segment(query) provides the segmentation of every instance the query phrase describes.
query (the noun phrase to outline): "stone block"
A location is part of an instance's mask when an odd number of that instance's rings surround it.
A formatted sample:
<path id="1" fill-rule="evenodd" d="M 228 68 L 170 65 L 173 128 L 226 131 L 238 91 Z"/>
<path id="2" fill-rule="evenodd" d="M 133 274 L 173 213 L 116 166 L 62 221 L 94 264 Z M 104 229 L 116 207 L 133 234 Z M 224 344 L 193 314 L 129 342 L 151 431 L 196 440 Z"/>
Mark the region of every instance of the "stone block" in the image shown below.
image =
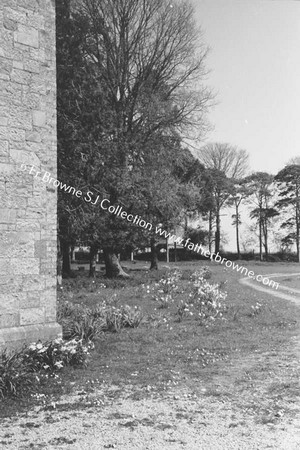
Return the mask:
<path id="1" fill-rule="evenodd" d="M 39 31 L 32 27 L 19 24 L 18 27 L 18 31 L 14 31 L 14 38 L 17 43 L 25 45 L 30 47 L 37 48 L 39 47 Z"/>
<path id="2" fill-rule="evenodd" d="M 46 123 L 46 113 L 45 111 L 35 110 L 36 111 L 32 111 L 33 125 L 37 127 L 45 127 Z"/>
<path id="3" fill-rule="evenodd" d="M 27 18 L 26 11 L 22 10 L 21 10 L 18 8 L 14 7 L 11 4 L 10 0 L 7 0 L 7 2 L 8 6 L 12 6 L 4 9 L 4 17 L 13 21 L 19 24 L 21 24 L 25 25 L 27 20 Z M 1 0 L 3 1 L 5 0 Z"/>
<path id="4" fill-rule="evenodd" d="M 18 0 L 18 5 L 23 8 L 27 10 L 29 9 L 34 10 L 39 7 L 39 1 L 37 0 Z M 32 14 L 31 13 L 30 16 L 30 20 L 32 16 Z"/>
<path id="5" fill-rule="evenodd" d="M 54 288 L 53 285 L 51 289 L 48 288 L 43 290 L 40 294 L 40 305 L 44 307 L 45 307 L 48 305 L 55 305 L 56 303 L 56 289 L 55 291 L 56 284 Z"/>
<path id="6" fill-rule="evenodd" d="M 45 20 L 44 16 L 38 13 L 33 13 L 32 15 L 31 13 L 28 19 L 28 24 L 33 27 L 39 30 L 44 30 L 45 28 Z"/>
<path id="7" fill-rule="evenodd" d="M 40 225 L 36 220 L 22 219 L 18 219 L 16 225 L 16 230 L 19 231 L 40 231 Z"/>
<path id="8" fill-rule="evenodd" d="M 2 126 L 6 127 L 8 124 L 8 118 L 6 117 L 0 117 L 0 126 Z"/>
<path id="9" fill-rule="evenodd" d="M 20 309 L 33 308 L 39 308 L 41 305 L 40 298 L 40 294 L 37 292 L 28 292 L 27 295 L 25 293 L 25 298 L 21 300 L 20 301 L 19 306 L 20 304 Z"/>
<path id="10" fill-rule="evenodd" d="M 7 17 L 5 17 L 3 21 L 3 25 L 5 29 L 12 31 L 16 31 L 18 27 L 18 26 L 17 22 Z"/>
<path id="11" fill-rule="evenodd" d="M 1 333 L 1 329 L 9 328 L 13 327 L 17 327 L 20 323 L 20 315 L 18 311 L 10 312 L 3 310 L 0 309 L 0 331 Z"/>
<path id="12" fill-rule="evenodd" d="M 24 70 L 24 65 L 22 61 L 19 61 L 13 60 L 13 68 L 17 69 Z"/>
<path id="13" fill-rule="evenodd" d="M 23 106 L 22 108 L 18 108 L 12 111 L 10 117 L 10 124 L 15 128 L 19 128 L 26 131 L 25 135 L 25 139 L 26 137 L 27 131 L 32 130 L 32 119 L 31 112 L 26 109 Z"/>
<path id="14" fill-rule="evenodd" d="M 0 211 L 0 223 L 8 223 L 10 224 L 15 222 L 16 220 L 16 215 L 17 211 L 12 209 L 7 209 L 1 208 Z"/>
<path id="15" fill-rule="evenodd" d="M 10 75 L 6 74 L 0 73 L 0 80 L 9 81 L 10 81 Z"/>
<path id="16" fill-rule="evenodd" d="M 33 60 L 39 61 L 42 63 L 44 63 L 46 58 L 45 50 L 40 48 L 36 49 L 34 48 L 30 48 L 30 59 Z"/>
<path id="17" fill-rule="evenodd" d="M 26 60 L 24 63 L 24 69 L 29 72 L 38 73 L 40 72 L 40 62 L 32 60 Z"/>
<path id="18" fill-rule="evenodd" d="M 25 326 L 45 323 L 45 310 L 42 306 L 38 308 L 27 308 L 23 310 L 20 310 L 20 326 L 25 325 Z"/>
<path id="19" fill-rule="evenodd" d="M 12 82 L 19 83 L 17 84 L 27 85 L 30 83 L 31 77 L 31 73 L 27 71 L 18 69 L 13 69 L 11 72 L 10 78 Z"/>
<path id="20" fill-rule="evenodd" d="M 39 292 L 45 289 L 45 281 L 43 277 L 39 275 L 30 275 L 32 274 L 24 276 L 23 275 L 22 288 L 25 292 L 31 292 L 31 291 L 35 292 Z"/>
<path id="21" fill-rule="evenodd" d="M 29 109 L 39 109 L 41 105 L 41 98 L 39 94 L 30 92 L 23 92 L 22 100 L 22 104 L 27 106 L 26 107 Z"/>
<path id="22" fill-rule="evenodd" d="M 39 274 L 40 272 L 40 263 L 38 259 L 34 258 L 11 258 L 10 261 L 10 266 L 12 271 L 17 275 L 30 275 Z"/>
<path id="23" fill-rule="evenodd" d="M 4 308 L 5 310 L 10 311 L 15 310 L 19 310 L 20 301 L 21 302 L 25 300 L 23 299 L 26 299 L 27 294 L 22 292 L 6 293 L 1 292 L 0 297 L 0 306 L 1 304 L 0 311 Z"/>
<path id="24" fill-rule="evenodd" d="M 14 171 L 14 166 L 11 164 L 0 162 L 0 176 L 3 175 L 1 176 L 7 175 L 7 176 L 11 175 Z"/>
<path id="25" fill-rule="evenodd" d="M 0 73 L 6 75 L 10 75 L 12 71 L 13 65 L 13 61 L 9 59 L 5 58 L 0 58 Z"/>
<path id="26" fill-rule="evenodd" d="M 0 330 L 0 349 L 8 348 L 11 349 L 21 348 L 24 344 L 24 343 L 28 344 L 39 341 L 46 341 L 62 337 L 62 330 L 60 325 L 55 322 L 50 323 L 24 326 L 20 327 L 13 327 L 7 328 Z"/>
<path id="27" fill-rule="evenodd" d="M 9 148 L 8 141 L 0 141 L 0 160 L 7 160 L 9 155 Z"/>
<path id="28" fill-rule="evenodd" d="M 25 141 L 25 130 L 19 129 L 18 128 L 6 127 L 0 126 L 0 140 L 15 141 Z"/>
<path id="29" fill-rule="evenodd" d="M 37 93 L 44 96 L 46 95 L 47 87 L 47 81 L 46 77 L 43 74 L 39 73 L 41 74 L 32 73 L 31 81 L 30 86 L 31 92 L 36 93 Z"/>
<path id="30" fill-rule="evenodd" d="M 34 234 L 32 233 L 21 233 L 11 232 L 9 233 L 2 233 L 2 236 L 0 236 L 1 256 L 8 259 L 11 258 L 34 258 L 34 249 L 33 238 L 29 238 Z M 24 236 L 27 235 L 27 238 Z"/>
<path id="31" fill-rule="evenodd" d="M 26 164 L 29 168 L 33 165 L 38 168 L 39 168 L 40 164 L 40 160 L 34 152 L 24 151 L 12 148 L 10 151 L 10 156 L 12 160 L 16 164 L 17 164 L 20 168 L 21 164 Z"/>
<path id="32" fill-rule="evenodd" d="M 47 258 L 47 241 L 45 240 L 41 240 L 39 241 L 35 241 L 34 246 L 34 257 L 37 258 Z"/>
<path id="33" fill-rule="evenodd" d="M 25 137 L 26 141 L 36 142 L 38 143 L 42 141 L 41 136 L 42 135 L 38 132 L 30 131 L 31 132 L 26 132 L 26 133 Z"/>
<path id="34" fill-rule="evenodd" d="M 1 274 L 0 277 L 0 292 L 4 295 L 9 294 L 13 294 L 21 291 L 22 289 L 22 276 L 15 276 L 10 273 L 9 275 L 5 275 Z"/>
<path id="35" fill-rule="evenodd" d="M 56 320 L 57 315 L 56 312 L 56 304 L 54 303 L 50 303 L 45 306 L 45 318 L 46 322 L 55 322 Z"/>

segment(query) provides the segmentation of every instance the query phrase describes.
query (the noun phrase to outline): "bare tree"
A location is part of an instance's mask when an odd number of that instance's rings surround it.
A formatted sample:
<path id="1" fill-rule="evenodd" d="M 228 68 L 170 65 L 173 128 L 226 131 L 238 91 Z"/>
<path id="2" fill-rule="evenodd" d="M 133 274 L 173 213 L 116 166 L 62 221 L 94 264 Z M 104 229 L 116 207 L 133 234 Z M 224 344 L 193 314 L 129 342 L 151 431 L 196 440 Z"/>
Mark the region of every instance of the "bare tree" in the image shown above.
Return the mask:
<path id="1" fill-rule="evenodd" d="M 240 179 L 244 176 L 248 169 L 248 162 L 249 156 L 246 151 L 230 145 L 226 143 L 209 143 L 198 151 L 197 156 L 200 161 L 205 167 L 214 171 L 219 174 L 218 179 L 223 182 L 216 183 L 217 187 L 215 198 L 215 205 L 213 213 L 210 216 L 210 230 L 211 228 L 212 221 L 215 217 L 216 228 L 215 237 L 215 252 L 219 252 L 220 246 L 221 227 L 220 214 L 221 208 L 226 204 L 227 200 L 234 189 L 233 181 Z M 239 223 L 238 218 L 237 217 L 237 228 Z"/>
<path id="2" fill-rule="evenodd" d="M 224 173 L 225 176 L 232 179 L 240 179 L 245 176 L 248 170 L 249 156 L 247 151 L 236 147 L 226 143 L 210 143 L 198 150 L 197 156 L 202 163 L 208 168 L 217 170 Z"/>

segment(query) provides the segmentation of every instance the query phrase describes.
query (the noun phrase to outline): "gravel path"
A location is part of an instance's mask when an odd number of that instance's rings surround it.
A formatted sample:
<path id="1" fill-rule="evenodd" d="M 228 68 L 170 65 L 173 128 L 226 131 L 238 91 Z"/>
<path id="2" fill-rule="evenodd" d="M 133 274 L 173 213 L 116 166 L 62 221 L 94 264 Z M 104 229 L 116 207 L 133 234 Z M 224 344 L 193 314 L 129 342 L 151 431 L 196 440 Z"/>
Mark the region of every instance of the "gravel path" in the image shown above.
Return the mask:
<path id="1" fill-rule="evenodd" d="M 293 288 L 284 286 L 280 284 L 278 290 L 273 289 L 275 288 L 265 286 L 261 283 L 256 282 L 256 281 L 249 278 L 244 278 L 239 280 L 240 283 L 248 286 L 258 291 L 263 292 L 276 297 L 291 301 L 299 305 L 300 305 L 300 290 Z M 270 279 L 276 278 L 287 277 L 299 276 L 299 273 L 288 274 L 286 273 L 266 274 L 263 276 Z"/>
<path id="2" fill-rule="evenodd" d="M 95 450 L 111 448 L 122 450 L 129 449 L 150 450 L 177 449 L 194 450 L 229 450 L 276 449 L 295 450 L 300 448 L 300 420 L 280 422 L 275 425 L 272 423 L 258 424 L 253 416 L 234 407 L 229 402 L 219 401 L 210 397 L 197 397 L 187 391 L 173 391 L 159 398 L 151 398 L 135 401 L 130 398 L 130 388 L 116 401 L 112 401 L 113 388 L 107 387 L 90 395 L 79 393 L 61 398 L 59 402 L 51 407 L 41 407 L 29 412 L 26 416 L 4 420 L 1 425 L 0 438 L 0 449 L 54 449 Z"/>

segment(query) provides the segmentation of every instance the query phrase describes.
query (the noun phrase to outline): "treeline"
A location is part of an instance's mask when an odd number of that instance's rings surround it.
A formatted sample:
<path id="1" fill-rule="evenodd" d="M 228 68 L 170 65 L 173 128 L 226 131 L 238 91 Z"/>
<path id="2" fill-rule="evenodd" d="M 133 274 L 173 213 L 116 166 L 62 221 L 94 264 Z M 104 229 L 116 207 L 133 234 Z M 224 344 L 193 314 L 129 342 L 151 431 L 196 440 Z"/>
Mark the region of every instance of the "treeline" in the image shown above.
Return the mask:
<path id="1" fill-rule="evenodd" d="M 236 246 L 237 258 L 241 257 L 241 247 L 240 242 L 241 210 L 249 209 L 249 217 L 254 222 L 248 231 L 252 234 L 249 244 L 253 247 L 259 246 L 259 257 L 261 261 L 269 259 L 269 249 L 275 238 L 270 233 L 276 226 L 277 234 L 277 251 L 284 253 L 291 252 L 292 248 L 296 248 L 297 261 L 300 262 L 299 246 L 300 226 L 300 158 L 295 158 L 274 176 L 266 172 L 257 172 L 244 176 L 240 176 L 247 172 L 248 157 L 247 153 L 242 151 L 238 152 L 225 144 L 210 144 L 200 150 L 199 158 L 208 167 L 215 171 L 214 189 L 212 193 L 213 199 L 212 207 L 209 211 L 209 230 L 204 238 L 210 249 L 214 246 L 214 251 L 218 252 L 222 243 L 220 228 L 221 210 L 229 206 L 235 211 L 232 217 L 236 232 Z M 196 230 L 190 230 L 194 237 L 194 242 L 198 238 Z M 243 239 L 243 246 L 247 247 L 247 242 Z M 245 253 L 250 249 L 243 248 Z"/>

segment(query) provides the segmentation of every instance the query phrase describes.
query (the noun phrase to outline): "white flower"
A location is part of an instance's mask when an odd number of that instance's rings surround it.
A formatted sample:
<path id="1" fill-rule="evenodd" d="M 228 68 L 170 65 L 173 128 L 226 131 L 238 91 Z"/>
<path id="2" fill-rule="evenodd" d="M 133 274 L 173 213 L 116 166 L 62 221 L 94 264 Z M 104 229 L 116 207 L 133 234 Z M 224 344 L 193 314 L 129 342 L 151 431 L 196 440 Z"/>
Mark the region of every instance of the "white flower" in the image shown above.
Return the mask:
<path id="1" fill-rule="evenodd" d="M 54 365 L 59 369 L 63 367 L 63 362 L 61 361 L 57 361 L 59 362 L 55 362 Z"/>

